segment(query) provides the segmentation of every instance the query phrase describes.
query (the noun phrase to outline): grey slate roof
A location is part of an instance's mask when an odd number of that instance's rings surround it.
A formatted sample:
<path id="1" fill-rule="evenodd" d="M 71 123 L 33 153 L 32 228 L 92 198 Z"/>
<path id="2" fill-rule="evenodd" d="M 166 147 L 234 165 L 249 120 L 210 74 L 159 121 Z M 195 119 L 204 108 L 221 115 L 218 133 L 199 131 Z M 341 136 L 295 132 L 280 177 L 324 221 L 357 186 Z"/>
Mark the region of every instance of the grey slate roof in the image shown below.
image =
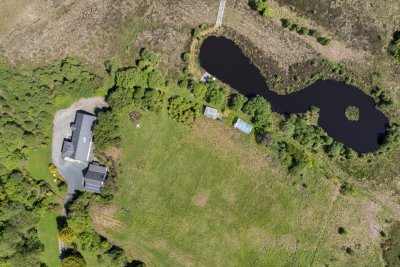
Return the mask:
<path id="1" fill-rule="evenodd" d="M 64 156 L 65 157 L 71 157 L 73 155 L 74 151 L 74 146 L 72 142 L 67 140 L 64 140 L 62 149 L 62 153 Z"/>
<path id="2" fill-rule="evenodd" d="M 241 131 L 246 134 L 250 134 L 251 130 L 252 130 L 253 126 L 248 123 L 244 121 L 239 118 L 236 122 L 234 126 L 234 128 L 235 128 Z"/>
<path id="3" fill-rule="evenodd" d="M 90 163 L 84 175 L 84 186 L 87 191 L 95 192 L 99 193 L 102 187 L 103 187 L 103 183 L 107 173 L 107 171 L 106 167 L 94 163 Z"/>
<path id="4" fill-rule="evenodd" d="M 72 130 L 72 137 L 70 142 L 64 140 L 63 148 L 62 152 L 64 156 L 76 160 L 84 162 L 88 161 L 89 152 L 92 139 L 93 135 L 92 132 L 93 124 L 97 117 L 91 114 L 77 111 L 75 121 L 71 126 Z"/>

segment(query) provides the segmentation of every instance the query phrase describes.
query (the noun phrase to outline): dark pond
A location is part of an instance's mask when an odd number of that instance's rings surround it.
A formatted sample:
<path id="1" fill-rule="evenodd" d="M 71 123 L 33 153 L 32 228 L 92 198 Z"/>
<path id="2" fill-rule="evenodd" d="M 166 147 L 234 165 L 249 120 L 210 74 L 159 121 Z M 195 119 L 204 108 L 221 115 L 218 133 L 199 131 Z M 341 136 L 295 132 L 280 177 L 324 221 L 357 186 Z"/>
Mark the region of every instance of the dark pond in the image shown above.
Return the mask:
<path id="1" fill-rule="evenodd" d="M 338 81 L 330 80 L 318 81 L 300 91 L 285 95 L 280 95 L 269 90 L 264 78 L 259 71 L 241 51 L 239 47 L 232 41 L 223 37 L 209 37 L 203 43 L 200 49 L 200 64 L 206 71 L 237 90 L 242 94 L 248 96 L 253 96 L 257 94 L 264 97 L 271 103 L 273 111 L 283 114 L 304 113 L 312 106 L 320 107 L 319 125 L 335 140 L 361 153 L 371 152 L 379 148 L 379 142 L 385 134 L 388 121 L 384 114 L 375 108 L 374 99 L 357 88 Z M 345 110 L 350 104 L 359 108 L 359 121 L 350 121 L 345 116 Z"/>

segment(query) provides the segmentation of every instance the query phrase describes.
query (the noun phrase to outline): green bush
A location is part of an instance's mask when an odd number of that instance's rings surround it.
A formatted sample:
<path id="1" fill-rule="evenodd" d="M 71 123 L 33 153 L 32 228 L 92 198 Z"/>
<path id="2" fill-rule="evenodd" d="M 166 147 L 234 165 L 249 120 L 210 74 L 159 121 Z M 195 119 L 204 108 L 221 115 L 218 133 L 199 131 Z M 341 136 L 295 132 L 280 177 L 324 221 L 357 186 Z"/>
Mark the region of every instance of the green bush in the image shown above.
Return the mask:
<path id="1" fill-rule="evenodd" d="M 203 100 L 205 98 L 207 91 L 207 86 L 203 83 L 193 82 L 195 83 L 192 83 L 191 87 L 190 87 L 193 94 L 196 98 Z"/>
<path id="2" fill-rule="evenodd" d="M 62 260 L 62 267 L 83 267 L 87 266 L 85 261 L 81 255 L 74 254 L 74 255 L 67 256 L 67 257 Z"/>
<path id="3" fill-rule="evenodd" d="M 246 103 L 247 99 L 247 98 L 239 94 L 234 94 L 230 96 L 229 102 L 229 106 L 232 110 L 239 111 L 240 111 L 245 103 Z"/>
<path id="4" fill-rule="evenodd" d="M 318 38 L 317 39 L 317 40 L 321 45 L 326 46 L 330 44 L 331 41 L 332 40 L 326 37 L 320 37 Z"/>
<path id="5" fill-rule="evenodd" d="M 200 114 L 200 106 L 190 101 L 185 100 L 183 97 L 177 96 L 176 97 L 172 97 L 169 99 L 168 112 L 169 116 L 177 121 L 181 123 L 188 124 L 192 124 Z"/>
<path id="6" fill-rule="evenodd" d="M 265 17 L 268 17 L 271 13 L 271 8 L 269 5 L 267 0 L 250 0 L 249 3 L 250 7 L 261 15 Z"/>
<path id="7" fill-rule="evenodd" d="M 184 52 L 186 53 L 182 53 L 181 57 L 184 62 L 189 62 L 190 58 L 190 53 L 188 52 Z"/>

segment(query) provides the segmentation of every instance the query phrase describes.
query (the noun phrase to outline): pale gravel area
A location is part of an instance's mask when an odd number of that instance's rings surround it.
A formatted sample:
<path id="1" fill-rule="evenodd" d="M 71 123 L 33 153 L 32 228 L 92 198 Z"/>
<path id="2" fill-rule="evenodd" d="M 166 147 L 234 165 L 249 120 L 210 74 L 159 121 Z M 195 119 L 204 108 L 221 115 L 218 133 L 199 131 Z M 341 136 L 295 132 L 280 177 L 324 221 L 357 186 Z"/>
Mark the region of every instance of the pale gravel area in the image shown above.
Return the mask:
<path id="1" fill-rule="evenodd" d="M 103 97 L 92 97 L 94 98 L 82 99 L 76 102 L 68 108 L 66 109 L 59 110 L 55 115 L 53 123 L 52 148 L 52 160 L 54 164 L 58 169 L 59 173 L 64 177 L 68 184 L 68 194 L 71 195 L 77 190 L 81 190 L 83 183 L 83 176 L 82 171 L 88 166 L 85 164 L 74 163 L 63 160 L 61 153 L 63 140 L 71 136 L 71 131 L 70 124 L 74 121 L 77 110 L 82 110 L 91 113 L 95 113 L 97 110 L 108 106 Z"/>

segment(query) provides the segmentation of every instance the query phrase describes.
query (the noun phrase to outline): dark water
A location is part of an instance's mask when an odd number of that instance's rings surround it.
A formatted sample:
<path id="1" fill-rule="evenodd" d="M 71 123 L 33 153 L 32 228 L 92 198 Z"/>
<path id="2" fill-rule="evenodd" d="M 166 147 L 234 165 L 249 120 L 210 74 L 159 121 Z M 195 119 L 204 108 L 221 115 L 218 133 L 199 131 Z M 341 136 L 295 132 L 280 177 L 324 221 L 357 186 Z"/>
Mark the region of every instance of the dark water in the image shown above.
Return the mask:
<path id="1" fill-rule="evenodd" d="M 332 80 L 318 81 L 300 91 L 285 95 L 279 95 L 269 90 L 264 78 L 259 71 L 232 41 L 223 37 L 209 37 L 203 43 L 200 50 L 200 65 L 208 72 L 223 82 L 238 90 L 242 94 L 248 96 L 259 95 L 264 97 L 271 103 L 273 111 L 284 114 L 299 113 L 304 113 L 312 106 L 317 106 L 320 110 L 319 125 L 335 140 L 361 153 L 371 152 L 379 148 L 379 142 L 385 134 L 388 121 L 384 114 L 375 108 L 374 99 L 355 87 L 341 82 Z M 345 110 L 350 104 L 359 108 L 360 116 L 358 121 L 349 121 L 345 116 Z"/>

